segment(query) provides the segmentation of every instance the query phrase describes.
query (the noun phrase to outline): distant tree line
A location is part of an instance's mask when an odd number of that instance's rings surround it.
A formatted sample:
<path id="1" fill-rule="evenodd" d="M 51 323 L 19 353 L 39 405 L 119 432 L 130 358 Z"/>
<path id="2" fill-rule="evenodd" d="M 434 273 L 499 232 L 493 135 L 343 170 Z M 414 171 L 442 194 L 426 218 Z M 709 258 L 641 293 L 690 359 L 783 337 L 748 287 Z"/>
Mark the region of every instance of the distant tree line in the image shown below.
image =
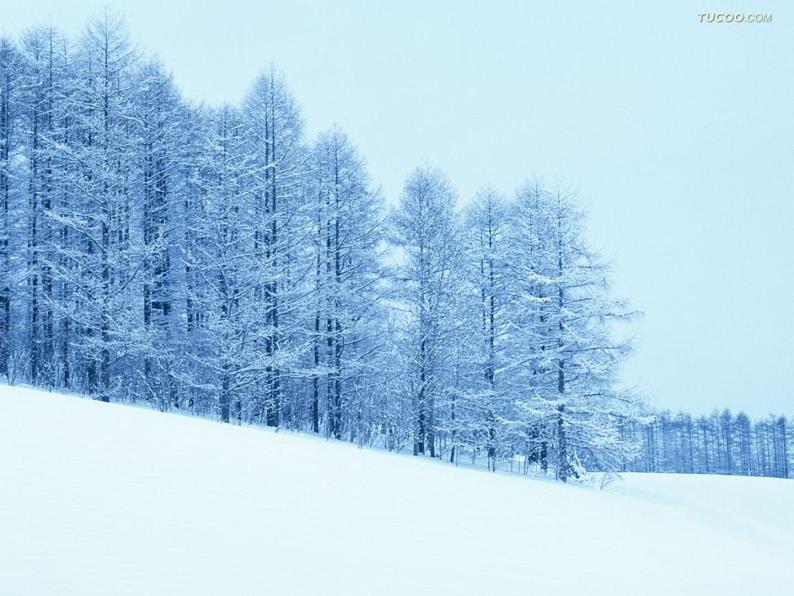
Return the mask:
<path id="1" fill-rule="evenodd" d="M 270 67 L 256 79 L 240 105 L 198 106 L 184 100 L 163 65 L 134 52 L 121 20 L 105 12 L 73 43 L 51 27 L 32 29 L 16 40 L 0 39 L 0 375 L 9 381 L 86 394 L 102 401 L 144 402 L 162 410 L 181 410 L 230 422 L 278 427 L 459 462 L 548 473 L 564 481 L 588 469 L 625 470 L 646 443 L 648 470 L 695 461 L 699 469 L 740 470 L 743 463 L 722 462 L 738 448 L 709 443 L 702 451 L 710 463 L 673 458 L 670 426 L 645 425 L 635 398 L 615 388 L 616 369 L 631 347 L 612 332 L 612 322 L 632 318 L 626 304 L 610 296 L 608 268 L 584 241 L 584 216 L 571 195 L 530 180 L 509 199 L 486 187 L 460 211 L 454 190 L 440 169 L 424 164 L 409 174 L 397 208 L 387 209 L 354 145 L 338 127 L 307 140 L 299 107 L 278 70 Z M 748 466 L 779 470 L 779 429 L 763 432 L 764 464 L 758 464 L 758 431 L 752 434 Z M 711 425 L 707 440 L 725 441 L 720 427 Z M 744 441 L 732 422 L 731 440 Z"/>
<path id="2" fill-rule="evenodd" d="M 639 445 L 640 453 L 635 459 L 626 461 L 623 469 L 627 471 L 714 474 L 727 474 L 789 478 L 792 473 L 792 447 L 794 434 L 786 418 L 782 416 L 753 421 L 742 412 L 735 416 L 727 409 L 719 413 L 695 418 L 685 413 L 672 414 L 666 411 L 658 413 L 649 420 L 628 422 L 622 426 L 621 433 L 625 440 Z"/>

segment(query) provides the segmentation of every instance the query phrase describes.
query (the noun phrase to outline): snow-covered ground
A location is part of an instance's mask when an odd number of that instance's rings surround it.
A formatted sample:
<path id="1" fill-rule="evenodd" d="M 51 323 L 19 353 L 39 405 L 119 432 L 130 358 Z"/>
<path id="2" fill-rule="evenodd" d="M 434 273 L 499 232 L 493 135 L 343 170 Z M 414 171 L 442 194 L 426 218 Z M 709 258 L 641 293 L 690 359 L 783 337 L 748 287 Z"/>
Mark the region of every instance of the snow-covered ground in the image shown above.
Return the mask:
<path id="1" fill-rule="evenodd" d="M 776 479 L 706 476 L 630 475 L 603 490 L 457 468 L 428 460 L 358 449 L 348 445 L 22 389 L 0 386 L 0 593 L 4 596 L 146 596 L 325 595 L 329 596 L 512 595 L 794 595 L 794 482 Z"/>

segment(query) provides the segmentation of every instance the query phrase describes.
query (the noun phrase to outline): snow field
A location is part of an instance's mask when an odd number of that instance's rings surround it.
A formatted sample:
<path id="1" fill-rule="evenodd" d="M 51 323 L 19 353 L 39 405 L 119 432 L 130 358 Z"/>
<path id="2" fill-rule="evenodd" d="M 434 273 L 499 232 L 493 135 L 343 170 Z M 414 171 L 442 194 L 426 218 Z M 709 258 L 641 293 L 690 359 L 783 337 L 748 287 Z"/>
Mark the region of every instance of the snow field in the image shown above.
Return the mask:
<path id="1" fill-rule="evenodd" d="M 467 470 L 424 459 L 359 449 L 347 444 L 208 421 L 14 387 L 0 386 L 0 593 L 4 596 L 67 596 L 400 595 L 523 595 L 530 594 L 623 595 L 789 595 L 794 593 L 794 482 L 767 478 L 631 474 L 601 490 L 522 477 Z"/>

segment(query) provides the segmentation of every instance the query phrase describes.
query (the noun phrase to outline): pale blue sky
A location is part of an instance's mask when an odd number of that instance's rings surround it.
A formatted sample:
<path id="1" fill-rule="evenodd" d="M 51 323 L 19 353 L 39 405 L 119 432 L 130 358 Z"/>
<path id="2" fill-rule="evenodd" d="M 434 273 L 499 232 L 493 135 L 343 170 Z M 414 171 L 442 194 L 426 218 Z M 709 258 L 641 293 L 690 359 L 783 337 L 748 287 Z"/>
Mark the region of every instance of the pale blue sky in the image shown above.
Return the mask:
<path id="1" fill-rule="evenodd" d="M 445 169 L 464 200 L 487 182 L 509 193 L 530 174 L 577 190 L 590 213 L 591 239 L 614 264 L 616 290 L 647 314 L 637 325 L 638 351 L 625 368 L 625 382 L 637 385 L 654 405 L 704 412 L 723 405 L 759 416 L 773 410 L 794 414 L 794 18 L 792 2 L 563 2 L 433 0 L 301 2 L 238 1 L 200 2 L 134 0 L 127 2 L 38 0 L 6 1 L 0 14 L 0 31 L 11 34 L 48 19 L 69 35 L 78 34 L 88 18 L 107 3 L 125 15 L 132 37 L 142 50 L 160 56 L 188 97 L 213 102 L 238 101 L 258 71 L 271 61 L 281 67 L 301 104 L 310 134 L 337 121 L 357 143 L 389 201 L 395 199 L 409 170 L 427 157 Z M 773 13 L 772 24 L 699 24 L 697 12 L 728 10 Z"/>

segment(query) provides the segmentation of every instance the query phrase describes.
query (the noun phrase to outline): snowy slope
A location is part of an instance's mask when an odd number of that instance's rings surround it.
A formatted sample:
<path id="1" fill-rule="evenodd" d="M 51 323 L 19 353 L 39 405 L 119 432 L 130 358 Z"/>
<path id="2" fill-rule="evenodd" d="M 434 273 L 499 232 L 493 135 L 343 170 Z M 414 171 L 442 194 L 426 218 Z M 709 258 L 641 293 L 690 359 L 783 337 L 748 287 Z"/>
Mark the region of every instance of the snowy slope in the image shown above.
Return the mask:
<path id="1" fill-rule="evenodd" d="M 767 478 L 631 475 L 602 491 L 513 476 L 459 469 L 427 460 L 358 449 L 340 444 L 15 388 L 0 386 L 0 595 L 78 596 L 388 595 L 671 595 L 794 594 L 794 482 Z"/>

